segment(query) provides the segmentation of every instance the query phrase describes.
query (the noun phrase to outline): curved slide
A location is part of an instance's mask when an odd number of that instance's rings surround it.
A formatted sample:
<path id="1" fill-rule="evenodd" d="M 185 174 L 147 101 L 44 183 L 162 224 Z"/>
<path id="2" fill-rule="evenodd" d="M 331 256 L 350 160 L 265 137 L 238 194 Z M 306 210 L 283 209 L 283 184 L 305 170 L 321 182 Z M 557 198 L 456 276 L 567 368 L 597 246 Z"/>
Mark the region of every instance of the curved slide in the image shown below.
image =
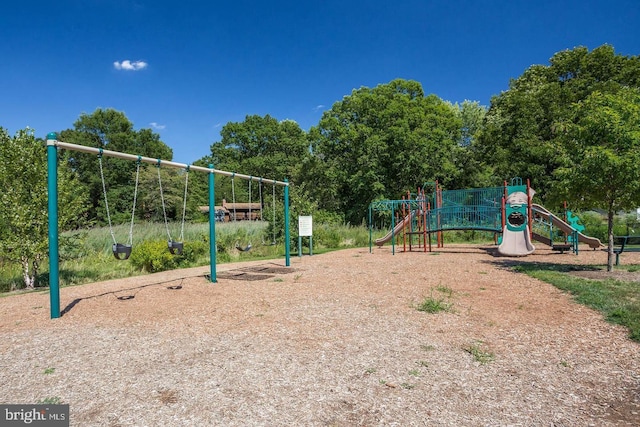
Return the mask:
<path id="1" fill-rule="evenodd" d="M 405 222 L 410 220 L 415 214 L 415 210 L 408 215 L 400 221 L 396 225 L 393 230 L 389 231 L 386 235 L 374 241 L 377 246 L 381 246 L 390 240 L 393 236 L 398 234 L 402 229 L 405 225 Z"/>
<path id="2" fill-rule="evenodd" d="M 532 204 L 531 206 L 532 212 L 536 213 L 546 220 L 551 221 L 552 224 L 557 227 L 565 233 L 570 234 L 576 231 L 572 226 L 556 216 L 542 206 L 537 204 Z M 578 241 L 586 244 L 595 250 L 603 246 L 599 239 L 585 235 L 579 232 L 578 233 Z"/>
<path id="3" fill-rule="evenodd" d="M 510 194 L 505 201 L 511 207 L 511 214 L 508 210 L 504 215 L 508 214 L 507 221 L 510 221 L 509 217 L 513 215 L 515 223 L 511 224 L 514 230 L 509 229 L 509 223 L 503 227 L 502 239 L 497 251 L 504 256 L 512 256 L 517 257 L 529 255 L 536 250 L 531 241 L 529 227 L 526 223 L 525 216 L 522 212 L 523 207 L 527 205 L 529 198 L 524 192 L 519 191 Z"/>
<path id="4" fill-rule="evenodd" d="M 503 231 L 502 240 L 498 248 L 499 253 L 504 256 L 511 256 L 516 257 L 529 255 L 535 251 L 535 247 L 532 243 L 530 238 L 529 227 L 527 226 L 523 231 L 512 231 L 505 227 Z"/>

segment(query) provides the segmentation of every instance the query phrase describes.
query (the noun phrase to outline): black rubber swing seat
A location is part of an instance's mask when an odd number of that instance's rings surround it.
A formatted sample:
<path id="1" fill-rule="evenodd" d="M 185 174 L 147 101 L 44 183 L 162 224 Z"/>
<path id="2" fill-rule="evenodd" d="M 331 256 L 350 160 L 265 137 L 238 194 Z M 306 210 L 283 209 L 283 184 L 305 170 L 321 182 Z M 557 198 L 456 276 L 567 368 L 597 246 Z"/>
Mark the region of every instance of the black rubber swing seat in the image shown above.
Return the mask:
<path id="1" fill-rule="evenodd" d="M 116 243 L 112 245 L 112 251 L 114 255 L 115 258 L 119 260 L 126 260 L 130 257 L 132 249 L 131 245 Z"/>
<path id="2" fill-rule="evenodd" d="M 242 248 L 238 243 L 236 243 L 235 248 L 240 251 L 243 252 L 245 252 L 251 250 L 252 246 L 250 242 L 246 247 Z"/>
<path id="3" fill-rule="evenodd" d="M 168 240 L 168 248 L 171 254 L 174 255 L 182 255 L 183 251 L 183 242 L 178 242 L 170 240 L 169 242 Z"/>
<path id="4" fill-rule="evenodd" d="M 263 238 L 262 240 L 262 245 L 265 246 L 275 246 L 277 244 L 275 240 L 275 239 L 270 242 L 266 242 Z"/>

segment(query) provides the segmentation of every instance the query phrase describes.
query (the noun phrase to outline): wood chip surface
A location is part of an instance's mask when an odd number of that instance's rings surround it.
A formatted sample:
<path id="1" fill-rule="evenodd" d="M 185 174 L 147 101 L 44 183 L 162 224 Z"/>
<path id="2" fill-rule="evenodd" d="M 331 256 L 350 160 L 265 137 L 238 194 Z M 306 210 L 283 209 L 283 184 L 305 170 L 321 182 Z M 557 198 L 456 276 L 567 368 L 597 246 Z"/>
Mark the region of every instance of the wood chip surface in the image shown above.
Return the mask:
<path id="1" fill-rule="evenodd" d="M 581 248 L 580 255 L 554 253 L 540 248 L 526 258 L 495 257 L 492 246 L 448 245 L 431 253 L 391 251 L 391 247 L 353 249 L 292 259 L 288 269 L 281 260 L 218 265 L 218 283 L 207 281 L 208 267 L 182 270 L 61 289 L 62 318 L 50 320 L 48 292 L 12 295 L 0 299 L 0 403 L 33 403 L 56 400 L 70 405 L 72 426 L 636 426 L 640 425 L 640 345 L 629 340 L 627 329 L 606 323 L 599 313 L 573 302 L 570 296 L 549 285 L 512 270 L 516 263 L 605 264 L 606 253 Z M 427 297 L 450 305 L 449 310 L 431 314 L 416 309 Z M 621 256 L 624 264 L 640 263 L 640 253 Z"/>

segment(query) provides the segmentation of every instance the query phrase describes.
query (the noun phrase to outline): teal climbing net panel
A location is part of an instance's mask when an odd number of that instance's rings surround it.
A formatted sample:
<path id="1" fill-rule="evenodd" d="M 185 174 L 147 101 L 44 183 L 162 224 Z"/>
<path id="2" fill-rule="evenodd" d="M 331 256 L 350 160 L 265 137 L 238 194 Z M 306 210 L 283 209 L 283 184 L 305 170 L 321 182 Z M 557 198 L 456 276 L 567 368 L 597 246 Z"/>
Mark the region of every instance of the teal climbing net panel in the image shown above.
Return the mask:
<path id="1" fill-rule="evenodd" d="M 430 198 L 431 208 L 427 216 L 428 231 L 464 230 L 472 229 L 484 231 L 502 232 L 502 200 L 505 191 L 504 187 L 486 188 L 442 191 L 435 191 Z"/>

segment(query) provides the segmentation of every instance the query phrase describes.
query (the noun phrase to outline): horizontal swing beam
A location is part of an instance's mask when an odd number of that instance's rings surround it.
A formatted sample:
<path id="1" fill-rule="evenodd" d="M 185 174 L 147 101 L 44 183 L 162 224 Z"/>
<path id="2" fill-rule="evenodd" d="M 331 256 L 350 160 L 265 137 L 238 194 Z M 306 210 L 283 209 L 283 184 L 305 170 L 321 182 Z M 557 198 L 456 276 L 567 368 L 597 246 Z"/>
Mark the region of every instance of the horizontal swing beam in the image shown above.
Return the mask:
<path id="1" fill-rule="evenodd" d="M 189 165 L 181 163 L 159 159 L 108 150 L 92 147 L 62 142 L 55 140 L 47 140 L 47 145 L 66 149 L 81 152 L 128 160 L 138 161 L 153 164 L 159 166 L 164 166 L 182 169 L 194 170 L 208 173 L 212 173 L 225 176 L 249 180 L 253 180 L 283 186 L 289 186 L 288 182 L 279 181 L 221 170 L 193 165 Z"/>

